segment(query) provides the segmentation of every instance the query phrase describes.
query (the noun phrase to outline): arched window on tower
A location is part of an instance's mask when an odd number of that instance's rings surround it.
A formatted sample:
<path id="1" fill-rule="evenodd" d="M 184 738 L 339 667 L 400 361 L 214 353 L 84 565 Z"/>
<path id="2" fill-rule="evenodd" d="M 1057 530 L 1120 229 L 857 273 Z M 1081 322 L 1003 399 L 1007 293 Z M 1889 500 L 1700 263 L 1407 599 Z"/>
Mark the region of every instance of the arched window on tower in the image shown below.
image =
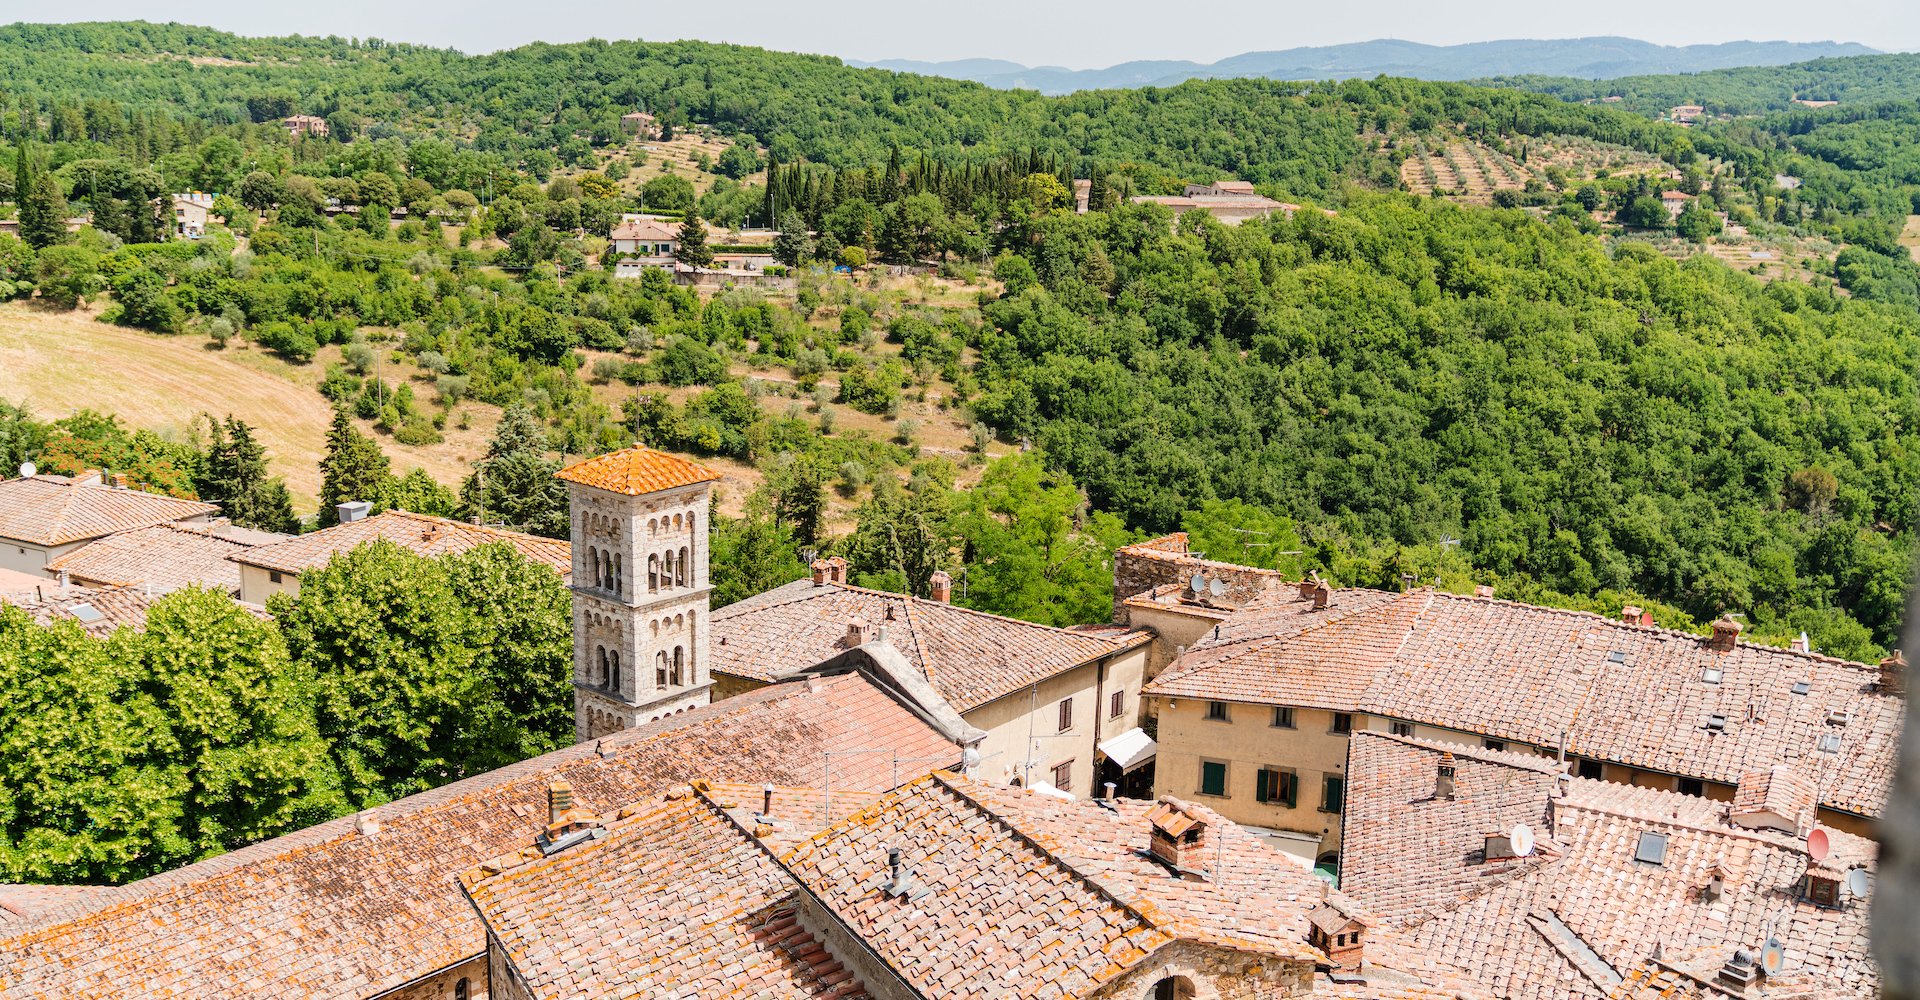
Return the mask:
<path id="1" fill-rule="evenodd" d="M 621 688 L 621 666 L 619 653 L 617 649 L 609 654 L 610 660 L 607 689 L 618 692 Z"/>
<path id="2" fill-rule="evenodd" d="M 682 547 L 675 562 L 676 580 L 676 586 L 689 586 L 688 575 L 689 552 L 686 547 Z"/>
<path id="3" fill-rule="evenodd" d="M 609 673 L 609 659 L 605 647 L 596 647 L 597 654 L 598 672 L 594 680 L 602 687 L 606 687 Z"/>
<path id="4" fill-rule="evenodd" d="M 676 646 L 673 652 L 671 679 L 672 686 L 677 686 L 683 685 L 684 647 Z"/>
<path id="5" fill-rule="evenodd" d="M 660 563 L 658 554 L 649 554 L 648 559 L 648 592 L 657 592 L 659 588 L 660 572 Z"/>
<path id="6" fill-rule="evenodd" d="M 596 547 L 590 546 L 587 551 L 587 555 L 588 561 L 592 567 L 594 586 L 598 588 L 601 584 L 601 575 L 599 559 L 599 553 Z"/>
<path id="7" fill-rule="evenodd" d="M 667 655 L 663 649 L 657 654 L 656 665 L 656 687 L 663 690 L 667 685 L 668 678 Z"/>
<path id="8" fill-rule="evenodd" d="M 623 594 L 624 572 L 623 555 L 615 554 L 613 561 L 613 570 L 611 584 L 611 589 L 617 594 Z"/>

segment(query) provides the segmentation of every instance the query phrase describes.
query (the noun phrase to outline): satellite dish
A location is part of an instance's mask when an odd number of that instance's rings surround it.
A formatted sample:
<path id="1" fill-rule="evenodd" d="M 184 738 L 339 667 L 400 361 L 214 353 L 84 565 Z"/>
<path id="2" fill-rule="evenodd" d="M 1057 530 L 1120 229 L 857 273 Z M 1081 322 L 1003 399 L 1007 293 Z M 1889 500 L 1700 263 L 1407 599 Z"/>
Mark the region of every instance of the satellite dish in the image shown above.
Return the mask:
<path id="1" fill-rule="evenodd" d="M 31 461 L 21 463 L 19 470 L 21 478 L 30 478 L 37 474 L 37 466 Z"/>
<path id="2" fill-rule="evenodd" d="M 1856 898 L 1865 898 L 1869 889 L 1867 870 L 1863 868 L 1854 868 L 1847 873 L 1846 883 L 1849 893 Z"/>
<path id="3" fill-rule="evenodd" d="M 1202 574 L 1196 573 L 1190 578 L 1189 583 L 1190 588 L 1193 593 L 1198 594 L 1204 592 L 1206 588 L 1206 579 Z"/>
<path id="4" fill-rule="evenodd" d="M 1784 946 L 1777 938 L 1769 937 L 1763 948 L 1761 959 L 1762 968 L 1765 973 L 1770 976 L 1778 975 L 1784 967 Z"/>
<path id="5" fill-rule="evenodd" d="M 1227 590 L 1227 586 L 1223 580 L 1216 578 L 1209 583 L 1209 591 L 1212 596 L 1216 598 L 1223 597 Z"/>
<path id="6" fill-rule="evenodd" d="M 1816 827 L 1808 833 L 1806 840 L 1808 853 L 1812 861 L 1816 863 L 1825 861 L 1829 855 L 1831 848 L 1829 835 L 1824 829 Z"/>
<path id="7" fill-rule="evenodd" d="M 982 760 L 982 756 L 977 747 L 969 746 L 964 749 L 962 760 L 964 770 L 971 771 L 977 768 Z"/>
<path id="8" fill-rule="evenodd" d="M 1531 857 L 1535 848 L 1535 835 L 1528 825 L 1524 824 L 1515 825 L 1510 834 L 1510 845 L 1515 857 Z"/>

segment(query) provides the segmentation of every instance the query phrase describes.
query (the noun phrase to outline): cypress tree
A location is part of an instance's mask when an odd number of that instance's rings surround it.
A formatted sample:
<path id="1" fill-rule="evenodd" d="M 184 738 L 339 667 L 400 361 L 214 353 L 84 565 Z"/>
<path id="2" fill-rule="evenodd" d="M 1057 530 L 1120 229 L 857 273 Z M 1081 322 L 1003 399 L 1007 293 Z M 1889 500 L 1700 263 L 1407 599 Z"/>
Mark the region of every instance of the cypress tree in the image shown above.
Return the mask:
<path id="1" fill-rule="evenodd" d="M 696 207 L 688 212 L 679 230 L 679 237 L 674 256 L 680 262 L 696 268 L 708 268 L 713 264 L 714 254 L 707 241 L 707 229 Z"/>
<path id="2" fill-rule="evenodd" d="M 376 507 L 383 506 L 391 478 L 388 459 L 377 443 L 354 428 L 344 408 L 337 408 L 327 436 L 327 452 L 321 463 L 322 480 L 319 517 L 320 525 L 324 527 L 337 523 L 337 505 L 344 502 L 364 500 L 373 502 Z"/>

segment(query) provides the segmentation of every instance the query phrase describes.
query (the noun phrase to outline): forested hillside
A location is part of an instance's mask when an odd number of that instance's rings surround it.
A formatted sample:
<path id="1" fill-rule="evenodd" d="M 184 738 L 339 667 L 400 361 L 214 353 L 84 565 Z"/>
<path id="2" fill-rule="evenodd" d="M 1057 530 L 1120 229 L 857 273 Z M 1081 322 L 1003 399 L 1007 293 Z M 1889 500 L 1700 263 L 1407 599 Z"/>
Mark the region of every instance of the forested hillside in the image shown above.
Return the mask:
<path id="1" fill-rule="evenodd" d="M 1575 101 L 1620 97 L 1622 108 L 1645 113 L 1660 113 L 1680 105 L 1702 105 L 1710 114 L 1745 115 L 1793 109 L 1795 101 L 1836 101 L 1851 105 L 1911 98 L 1920 88 L 1920 54 L 1888 54 L 1825 58 L 1782 66 L 1750 66 L 1686 74 L 1643 75 L 1601 80 L 1566 77 L 1515 75 L 1477 82 L 1545 93 Z"/>

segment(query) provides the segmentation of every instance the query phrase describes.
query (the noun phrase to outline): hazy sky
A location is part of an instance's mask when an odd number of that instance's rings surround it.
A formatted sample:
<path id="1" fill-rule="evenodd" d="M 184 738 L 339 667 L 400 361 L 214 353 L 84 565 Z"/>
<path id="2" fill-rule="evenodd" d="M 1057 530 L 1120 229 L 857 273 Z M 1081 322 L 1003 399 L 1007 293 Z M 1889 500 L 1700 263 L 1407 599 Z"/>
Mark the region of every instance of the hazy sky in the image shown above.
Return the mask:
<path id="1" fill-rule="evenodd" d="M 1669 45 L 1746 39 L 1854 41 L 1888 51 L 1920 51 L 1920 4 L 1913 0 L 1608 0 L 1599 4 L 1551 0 L 1470 0 L 1465 4 L 1412 0 L 1333 3 L 1292 0 L 1216 0 L 1188 5 L 1130 0 L 966 0 L 955 2 L 844 0 L 836 3 L 751 0 L 539 0 L 308 0 L 0 0 L 0 22 L 143 19 L 203 24 L 245 34 L 332 34 L 426 43 L 482 53 L 538 40 L 561 42 L 588 38 L 701 39 L 832 54 L 851 59 L 992 57 L 1085 69 L 1140 58 L 1210 61 L 1242 52 L 1395 37 L 1440 44 L 1493 39 L 1624 35 Z"/>

